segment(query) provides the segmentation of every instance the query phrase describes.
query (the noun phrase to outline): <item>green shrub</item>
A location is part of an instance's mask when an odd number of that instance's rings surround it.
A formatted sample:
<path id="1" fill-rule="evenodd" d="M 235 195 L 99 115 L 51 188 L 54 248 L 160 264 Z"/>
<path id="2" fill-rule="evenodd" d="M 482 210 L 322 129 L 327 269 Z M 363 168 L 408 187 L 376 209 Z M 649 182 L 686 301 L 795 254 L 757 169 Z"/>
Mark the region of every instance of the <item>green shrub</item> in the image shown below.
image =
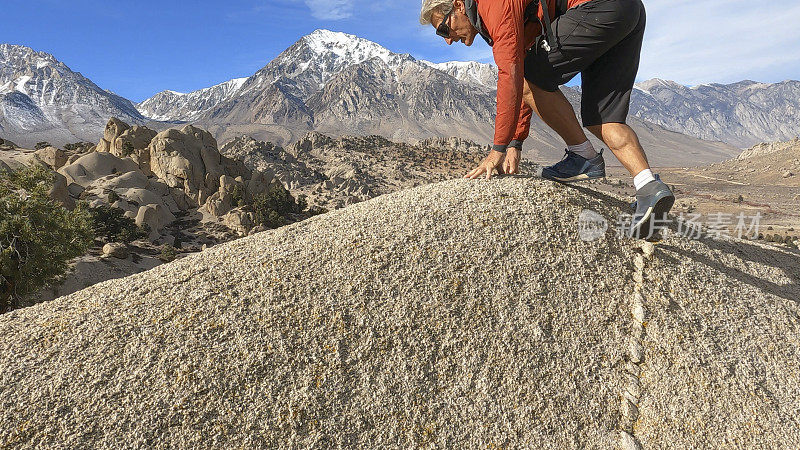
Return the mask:
<path id="1" fill-rule="evenodd" d="M 52 145 L 48 142 L 43 141 L 35 144 L 35 149 L 38 150 L 43 149 L 47 147 L 49 147 Z"/>
<path id="2" fill-rule="evenodd" d="M 174 239 L 174 241 L 173 246 L 177 249 L 182 249 L 183 239 L 182 233 L 178 232 L 173 235 Z"/>
<path id="3" fill-rule="evenodd" d="M 241 184 L 235 184 L 230 194 L 231 196 L 231 204 L 235 207 L 241 207 L 245 206 L 244 190 Z"/>
<path id="4" fill-rule="evenodd" d="M 270 228 L 276 228 L 286 223 L 285 216 L 290 213 L 298 212 L 298 206 L 293 197 L 280 183 L 275 183 L 271 185 L 266 193 L 255 195 L 253 199 L 253 210 L 255 223 Z"/>
<path id="5" fill-rule="evenodd" d="M 92 146 L 92 144 L 85 142 L 77 142 L 75 143 L 69 143 L 64 145 L 64 150 L 70 151 L 74 151 L 78 150 L 82 151 Z"/>
<path id="6" fill-rule="evenodd" d="M 175 247 L 168 244 L 162 246 L 161 252 L 159 257 L 162 261 L 167 262 L 173 261 L 177 256 L 177 251 Z"/>
<path id="7" fill-rule="evenodd" d="M 0 313 L 17 308 L 22 297 L 54 281 L 66 273 L 69 260 L 85 253 L 93 238 L 89 212 L 81 205 L 70 211 L 51 199 L 48 193 L 53 184 L 53 173 L 39 166 L 31 166 L 17 171 L 0 173 Z"/>
<path id="8" fill-rule="evenodd" d="M 124 141 L 122 145 L 122 155 L 124 156 L 128 156 L 132 155 L 135 151 L 134 147 L 132 142 L 128 141 Z"/>
<path id="9" fill-rule="evenodd" d="M 148 235 L 148 230 L 142 227 L 138 227 L 133 219 L 125 216 L 123 210 L 106 205 L 99 205 L 101 206 L 88 208 L 92 227 L 96 236 L 110 242 L 130 242 L 137 239 L 144 238 Z"/>
<path id="10" fill-rule="evenodd" d="M 119 196 L 115 191 L 111 190 L 112 191 L 109 191 L 107 199 L 109 204 L 112 204 L 121 199 L 120 198 Z"/>
<path id="11" fill-rule="evenodd" d="M 299 194 L 297 200 L 297 212 L 301 212 L 305 210 L 308 206 L 307 201 L 307 196 L 304 194 Z"/>

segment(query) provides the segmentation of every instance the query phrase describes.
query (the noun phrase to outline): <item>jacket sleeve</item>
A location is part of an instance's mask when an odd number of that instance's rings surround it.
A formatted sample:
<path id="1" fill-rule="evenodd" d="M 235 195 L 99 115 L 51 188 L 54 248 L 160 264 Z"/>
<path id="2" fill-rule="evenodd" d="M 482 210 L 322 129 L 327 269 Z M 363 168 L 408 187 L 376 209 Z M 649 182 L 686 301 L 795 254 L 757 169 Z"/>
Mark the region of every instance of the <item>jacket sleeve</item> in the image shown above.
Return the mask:
<path id="1" fill-rule="evenodd" d="M 520 111 L 516 129 L 513 139 L 509 144 L 508 147 L 515 147 L 522 151 L 522 145 L 525 139 L 529 136 L 530 124 L 533 112 L 531 107 L 522 100 L 520 107 Z"/>
<path id="2" fill-rule="evenodd" d="M 525 52 L 524 37 L 524 16 L 525 0 L 485 0 L 479 3 L 479 10 L 485 26 L 494 41 L 493 54 L 499 73 L 497 89 L 497 112 L 496 117 L 493 149 L 503 152 L 515 136 L 519 128 L 520 113 L 522 102 L 522 95 L 524 75 L 524 56 Z"/>

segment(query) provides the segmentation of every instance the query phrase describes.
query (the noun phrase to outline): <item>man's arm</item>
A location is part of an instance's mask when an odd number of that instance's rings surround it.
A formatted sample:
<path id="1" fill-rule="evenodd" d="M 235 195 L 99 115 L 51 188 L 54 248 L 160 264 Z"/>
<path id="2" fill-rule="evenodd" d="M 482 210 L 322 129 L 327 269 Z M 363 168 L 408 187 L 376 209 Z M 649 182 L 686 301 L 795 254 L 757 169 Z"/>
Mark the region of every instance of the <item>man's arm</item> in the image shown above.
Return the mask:
<path id="1" fill-rule="evenodd" d="M 500 0 L 498 1 L 484 1 L 479 4 L 480 12 L 487 30 L 493 38 L 494 44 L 492 48 L 494 57 L 499 73 L 497 89 L 497 109 L 493 149 L 500 152 L 504 152 L 509 144 L 517 135 L 521 113 L 524 72 L 524 7 L 525 0 Z M 527 107 L 527 122 L 529 123 L 531 110 Z"/>
<path id="2" fill-rule="evenodd" d="M 531 107 L 523 100 L 520 106 L 519 116 L 515 133 L 512 140 L 508 145 L 508 147 L 516 147 L 521 151 L 524 140 L 529 136 L 530 124 L 533 112 Z"/>

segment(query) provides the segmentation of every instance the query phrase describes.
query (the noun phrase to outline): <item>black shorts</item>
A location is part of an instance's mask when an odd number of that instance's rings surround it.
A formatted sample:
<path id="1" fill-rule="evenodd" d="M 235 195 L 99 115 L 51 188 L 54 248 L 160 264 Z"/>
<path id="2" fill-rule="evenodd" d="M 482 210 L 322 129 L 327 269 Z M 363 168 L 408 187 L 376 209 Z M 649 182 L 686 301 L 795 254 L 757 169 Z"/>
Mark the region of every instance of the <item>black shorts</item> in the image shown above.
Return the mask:
<path id="1" fill-rule="evenodd" d="M 553 92 L 580 72 L 582 84 L 581 115 L 584 127 L 612 122 L 625 123 L 628 113 L 631 93 L 638 69 L 646 19 L 644 6 L 640 0 L 592 0 L 569 9 L 555 19 L 552 26 L 556 41 L 548 53 L 537 44 L 527 54 L 525 60 L 525 78 L 543 90 Z"/>

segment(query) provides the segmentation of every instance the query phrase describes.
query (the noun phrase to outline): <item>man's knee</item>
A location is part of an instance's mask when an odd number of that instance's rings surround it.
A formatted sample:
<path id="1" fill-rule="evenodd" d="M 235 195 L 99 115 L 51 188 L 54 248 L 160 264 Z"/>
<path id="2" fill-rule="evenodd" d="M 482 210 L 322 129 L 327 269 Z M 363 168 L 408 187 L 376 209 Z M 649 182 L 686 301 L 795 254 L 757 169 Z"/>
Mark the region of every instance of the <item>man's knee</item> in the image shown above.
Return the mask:
<path id="1" fill-rule="evenodd" d="M 602 125 L 591 125 L 585 127 L 595 136 L 599 139 L 603 140 L 602 131 Z"/>
<path id="2" fill-rule="evenodd" d="M 598 125 L 592 125 L 586 127 L 589 131 L 600 139 L 613 149 L 617 148 L 621 148 L 631 144 L 634 144 L 637 139 L 634 131 L 625 123 L 620 123 L 611 122 Z"/>

